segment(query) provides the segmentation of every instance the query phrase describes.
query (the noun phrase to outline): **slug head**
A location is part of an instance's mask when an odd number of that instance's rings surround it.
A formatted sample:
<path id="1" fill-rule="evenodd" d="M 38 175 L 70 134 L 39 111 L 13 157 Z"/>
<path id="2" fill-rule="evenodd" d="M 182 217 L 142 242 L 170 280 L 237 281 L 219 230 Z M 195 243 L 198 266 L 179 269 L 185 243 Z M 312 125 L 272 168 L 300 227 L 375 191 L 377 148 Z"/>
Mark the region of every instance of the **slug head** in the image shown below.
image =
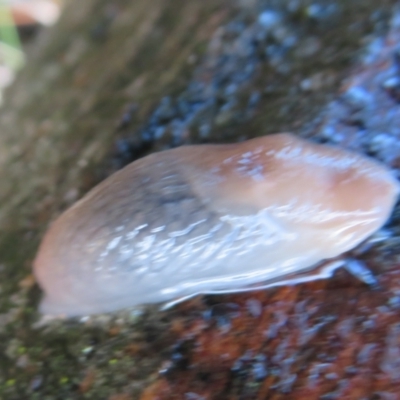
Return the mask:
<path id="1" fill-rule="evenodd" d="M 262 209 L 266 210 L 289 229 L 294 231 L 309 230 L 320 230 L 322 237 L 318 244 L 326 254 L 324 258 L 331 257 L 350 249 L 380 228 L 389 217 L 399 192 L 399 184 L 387 168 L 371 159 L 356 153 L 332 146 L 314 143 L 289 134 L 277 134 L 254 139 L 241 143 L 215 148 L 215 155 L 211 150 L 203 149 L 203 154 L 197 158 L 196 171 L 193 176 L 197 193 L 208 193 L 209 202 L 221 211 L 239 213 L 250 213 Z"/>

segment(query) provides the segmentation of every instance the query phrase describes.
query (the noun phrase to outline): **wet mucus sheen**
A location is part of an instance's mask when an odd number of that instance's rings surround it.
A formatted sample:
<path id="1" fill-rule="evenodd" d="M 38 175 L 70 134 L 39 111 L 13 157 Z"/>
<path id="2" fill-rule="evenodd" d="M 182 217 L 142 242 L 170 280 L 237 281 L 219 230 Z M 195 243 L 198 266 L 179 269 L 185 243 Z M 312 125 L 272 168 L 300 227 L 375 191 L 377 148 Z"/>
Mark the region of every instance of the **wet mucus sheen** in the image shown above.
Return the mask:
<path id="1" fill-rule="evenodd" d="M 44 238 L 34 264 L 34 272 L 45 293 L 40 309 L 44 313 L 74 316 L 111 311 L 140 304 L 166 302 L 195 294 L 237 289 L 257 283 L 284 279 L 290 274 L 305 271 L 323 259 L 334 257 L 354 247 L 382 226 L 389 216 L 399 191 L 399 185 L 385 167 L 359 154 L 304 140 L 289 134 L 278 134 L 258 138 L 237 144 L 186 146 L 153 154 L 134 162 L 105 180 L 59 217 L 51 226 Z"/>

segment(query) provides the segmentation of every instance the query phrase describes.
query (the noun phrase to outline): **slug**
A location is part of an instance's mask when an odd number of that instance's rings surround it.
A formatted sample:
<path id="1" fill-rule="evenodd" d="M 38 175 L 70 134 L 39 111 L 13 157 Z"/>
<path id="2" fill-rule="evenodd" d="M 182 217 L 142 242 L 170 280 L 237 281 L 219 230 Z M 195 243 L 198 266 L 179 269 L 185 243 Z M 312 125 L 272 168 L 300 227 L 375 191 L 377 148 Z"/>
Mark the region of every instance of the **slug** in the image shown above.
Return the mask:
<path id="1" fill-rule="evenodd" d="M 353 248 L 381 227 L 389 217 L 399 192 L 399 185 L 388 169 L 367 157 L 335 147 L 313 143 L 290 134 L 275 134 L 235 144 L 185 146 L 152 154 L 132 163 L 102 182 L 63 214 L 51 225 L 42 242 L 34 263 L 34 273 L 45 294 L 39 310 L 46 314 L 76 316 L 108 312 L 141 304 L 166 302 L 200 293 L 238 290 L 252 284 L 284 279 L 290 274 L 307 271 L 320 261 L 334 257 Z"/>

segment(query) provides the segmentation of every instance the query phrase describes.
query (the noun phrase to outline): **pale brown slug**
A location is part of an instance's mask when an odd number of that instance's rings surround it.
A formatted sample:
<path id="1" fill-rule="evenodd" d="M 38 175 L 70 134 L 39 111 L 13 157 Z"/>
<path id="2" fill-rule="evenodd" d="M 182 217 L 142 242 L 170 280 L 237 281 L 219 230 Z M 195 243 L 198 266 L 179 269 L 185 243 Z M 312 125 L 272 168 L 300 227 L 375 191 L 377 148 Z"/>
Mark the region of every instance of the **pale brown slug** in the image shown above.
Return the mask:
<path id="1" fill-rule="evenodd" d="M 334 257 L 354 247 L 382 226 L 389 216 L 399 192 L 399 184 L 385 167 L 361 155 L 334 147 L 313 143 L 289 134 L 275 134 L 235 144 L 187 146 L 152 154 L 129 165 L 108 178 L 60 216 L 51 226 L 44 238 L 34 264 L 34 272 L 45 294 L 40 311 L 50 314 L 81 315 L 111 311 L 140 304 L 165 302 L 199 293 L 239 289 L 251 284 L 286 278 L 288 274 L 305 271 L 323 259 Z"/>

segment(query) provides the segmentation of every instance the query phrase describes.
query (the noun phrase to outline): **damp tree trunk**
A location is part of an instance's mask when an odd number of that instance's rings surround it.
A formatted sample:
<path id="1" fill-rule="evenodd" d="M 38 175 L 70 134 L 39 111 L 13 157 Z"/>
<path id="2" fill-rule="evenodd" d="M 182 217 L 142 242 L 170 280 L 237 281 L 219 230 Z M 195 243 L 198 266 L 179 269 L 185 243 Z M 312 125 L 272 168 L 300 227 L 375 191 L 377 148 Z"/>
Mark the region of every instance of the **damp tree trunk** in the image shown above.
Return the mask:
<path id="1" fill-rule="evenodd" d="M 41 32 L 27 50 L 27 64 L 6 93 L 0 115 L 0 397 L 10 399 L 191 399 L 278 399 L 361 398 L 374 395 L 387 398 L 400 392 L 398 356 L 400 273 L 396 270 L 397 210 L 383 245 L 362 256 L 379 278 L 382 291 L 374 292 L 344 273 L 326 282 L 241 295 L 201 297 L 163 313 L 152 307 L 140 315 L 125 313 L 85 321 L 57 321 L 41 326 L 36 309 L 41 294 L 31 275 L 31 264 L 42 235 L 51 220 L 109 174 L 145 154 L 189 143 L 232 142 L 284 130 L 371 154 L 396 170 L 400 166 L 398 93 L 396 44 L 400 39 L 399 27 L 389 18 L 396 13 L 394 0 L 315 1 L 233 0 L 84 0 L 69 0 L 57 25 Z"/>

